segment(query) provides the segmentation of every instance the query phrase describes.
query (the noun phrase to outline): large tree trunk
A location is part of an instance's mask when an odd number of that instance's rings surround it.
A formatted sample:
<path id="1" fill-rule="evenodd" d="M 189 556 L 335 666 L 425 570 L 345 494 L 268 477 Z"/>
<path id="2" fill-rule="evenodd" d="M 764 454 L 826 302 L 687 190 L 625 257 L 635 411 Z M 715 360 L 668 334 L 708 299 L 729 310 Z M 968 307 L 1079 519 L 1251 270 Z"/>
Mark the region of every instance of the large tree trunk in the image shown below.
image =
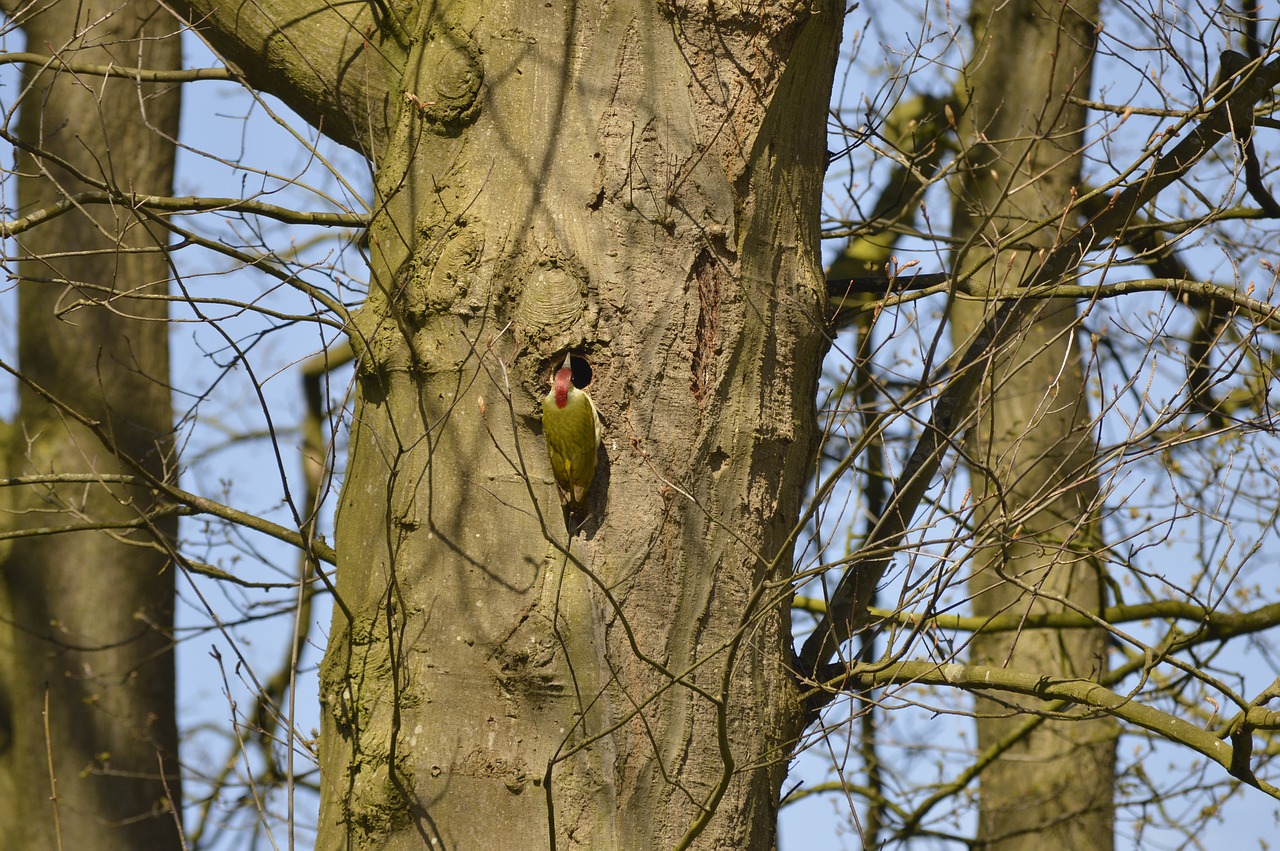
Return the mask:
<path id="1" fill-rule="evenodd" d="M 722 4 L 526 4 L 516 19 L 505 4 L 477 3 L 419 6 L 401 21 L 412 48 L 403 72 L 401 111 L 378 150 L 377 216 L 370 234 L 374 288 L 351 328 L 360 359 L 357 407 L 337 527 L 339 601 L 323 671 L 321 847 L 570 848 L 773 847 L 778 793 L 799 714 L 790 675 L 786 588 L 794 523 L 815 447 L 814 395 L 822 342 L 823 295 L 816 227 L 825 154 L 824 120 L 842 19 L 839 4 L 765 4 L 742 13 Z M 606 437 L 586 513 L 567 519 L 558 502 L 537 418 L 551 369 L 568 349 L 589 363 Z"/>
<path id="2" fill-rule="evenodd" d="M 154 500 L 146 488 L 83 482 L 16 489 L 6 518 L 9 529 L 94 525 L 90 531 L 19 538 L 6 551 L 0 588 L 0 686 L 7 729 L 0 761 L 0 832 L 6 847 L 122 849 L 179 847 L 176 813 L 179 802 L 172 632 L 174 576 L 164 543 L 176 533 L 176 520 L 148 516 Z M 173 463 L 165 301 L 134 298 L 165 294 L 168 277 L 164 230 L 133 216 L 124 198 L 111 205 L 84 206 L 20 235 L 19 332 L 20 408 L 7 448 L 10 475 L 166 475 Z M 170 194 L 179 108 L 178 89 L 48 71 L 27 74 L 18 131 L 27 148 L 18 158 L 20 204 L 27 213 L 104 182 L 121 192 Z M 99 9 L 69 2 L 11 8 L 32 52 L 55 50 L 67 61 L 158 69 L 181 66 L 176 22 L 155 4 L 141 0 Z"/>
<path id="3" fill-rule="evenodd" d="M 1077 344 L 1078 316 L 1074 303 L 1063 300 L 1029 300 L 1014 311 L 997 337 L 998 352 L 979 393 L 977 418 L 964 443 L 975 502 L 973 521 L 978 545 L 972 589 L 975 613 L 1060 611 L 1070 606 L 1097 613 L 1104 605 L 1103 567 L 1098 544 L 1097 488 L 1091 477 L 1095 448 L 1083 369 Z M 1080 171 L 1084 111 L 1068 98 L 1088 95 L 1097 7 L 1095 0 L 1062 5 L 1030 0 L 1008 3 L 979 0 L 971 13 L 975 47 L 965 74 L 968 100 L 961 128 L 967 149 L 956 212 L 957 235 L 967 240 L 955 263 L 961 274 L 978 268 L 974 283 L 994 290 L 1016 288 L 1043 256 L 1036 249 L 1055 244 Z M 1043 703 L 1026 699 L 978 699 L 978 748 L 985 753 L 1024 727 L 1026 732 L 982 773 L 978 841 L 984 849 L 1111 848 L 1116 725 L 1109 719 L 1032 722 Z M 974 663 L 1095 679 L 1105 670 L 1106 636 L 1099 628 L 1074 630 L 1023 630 L 976 636 L 971 646 Z M 956 347 L 966 346 L 994 304 L 961 300 L 951 310 Z"/>

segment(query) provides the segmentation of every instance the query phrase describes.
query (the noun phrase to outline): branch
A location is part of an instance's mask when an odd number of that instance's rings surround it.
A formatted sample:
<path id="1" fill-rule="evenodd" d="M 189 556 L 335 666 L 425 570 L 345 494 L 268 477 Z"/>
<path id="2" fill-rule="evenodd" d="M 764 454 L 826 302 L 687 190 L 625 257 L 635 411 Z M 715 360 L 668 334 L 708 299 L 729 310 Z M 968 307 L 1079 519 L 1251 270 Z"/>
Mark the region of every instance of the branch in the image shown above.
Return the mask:
<path id="1" fill-rule="evenodd" d="M 850 233 L 848 243 L 829 269 L 828 293 L 831 299 L 828 316 L 832 329 L 846 328 L 861 311 L 855 309 L 867 300 L 853 297 L 851 305 L 845 302 L 851 295 L 881 294 L 886 291 L 886 280 L 877 275 L 869 277 L 847 277 L 879 272 L 891 262 L 893 248 L 902 234 L 901 227 L 912 223 L 920 210 L 921 198 L 939 171 L 944 151 L 955 147 L 949 138 L 952 126 L 950 102 L 923 95 L 897 105 L 884 124 L 884 137 L 893 150 L 894 168 L 865 221 Z M 891 276 L 887 281 L 888 288 L 897 290 L 901 279 Z M 914 288 L 919 276 L 904 280 L 908 288 Z M 865 290 L 854 281 L 870 281 Z"/>
<path id="2" fill-rule="evenodd" d="M 1059 280 L 1072 270 L 1089 249 L 1123 230 L 1143 206 L 1154 199 L 1158 194 L 1188 173 L 1220 140 L 1233 137 L 1235 128 L 1245 126 L 1252 121 L 1252 107 L 1280 83 L 1280 58 L 1268 64 L 1249 63 L 1243 55 L 1232 50 L 1221 53 L 1217 103 L 1189 134 L 1170 151 L 1157 159 L 1146 173 L 1131 182 L 1112 199 L 1108 206 L 1064 243 L 1049 251 L 1042 265 L 1023 282 L 1023 288 L 1037 288 Z"/>
<path id="3" fill-rule="evenodd" d="M 853 294 L 889 295 L 904 292 L 918 291 L 948 283 L 952 279 L 949 273 L 919 273 L 910 275 L 870 275 L 847 278 L 834 278 L 826 280 L 827 296 L 832 299 L 841 299 Z M 838 304 L 833 307 L 833 313 L 844 305 Z"/>
<path id="4" fill-rule="evenodd" d="M 1195 636 L 1208 640 L 1223 640 L 1245 634 L 1255 633 L 1280 625 L 1280 603 L 1271 604 L 1246 612 L 1221 612 L 1181 600 L 1159 600 L 1139 604 L 1107 607 L 1097 617 L 1111 625 L 1154 619 L 1187 620 L 1201 624 Z M 871 608 L 868 612 L 870 619 L 894 622 L 915 627 L 922 626 L 957 632 L 988 633 L 1026 629 L 1060 629 L 1097 627 L 1095 619 L 1071 610 L 1033 613 L 1007 612 L 991 616 L 931 615 Z M 827 613 L 827 606 L 822 600 L 806 597 L 794 597 L 792 606 L 819 615 Z"/>
<path id="5" fill-rule="evenodd" d="M 959 360 L 955 374 L 942 391 L 912 453 L 895 482 L 891 501 L 843 573 L 831 598 L 830 610 L 823 616 L 803 646 L 797 662 L 801 676 L 824 680 L 822 671 L 846 640 L 869 621 L 867 606 L 888 565 L 909 531 L 911 521 L 964 418 L 984 371 L 981 364 L 992 355 L 996 343 L 1004 338 L 1003 329 L 1016 315 L 1018 299 L 1004 300 L 982 327 Z M 1121 231 L 1137 214 L 1138 210 L 1186 173 L 1235 127 L 1243 124 L 1255 104 L 1280 83 L 1280 59 L 1265 65 L 1250 63 L 1240 54 L 1228 50 L 1221 55 L 1219 101 L 1183 141 L 1153 163 L 1146 173 L 1117 193 L 1107 207 L 1064 242 L 1047 251 L 1040 266 L 1029 273 L 1011 293 L 1025 295 L 1029 291 L 1051 291 L 1054 284 L 1068 276 L 1090 249 Z M 810 699 L 809 711 L 815 714 L 831 695 L 820 691 Z M 975 270 L 963 269 L 954 276 L 958 281 L 970 278 Z M 1015 233 L 1007 242 L 1017 244 L 1026 239 L 1026 233 Z"/>
<path id="6" fill-rule="evenodd" d="M 0 53 L 0 65 L 17 64 L 37 65 L 56 72 L 131 79 L 139 82 L 156 83 L 180 83 L 210 80 L 233 81 L 238 79 L 225 68 L 219 67 L 184 69 L 152 70 L 125 67 L 113 64 L 106 65 L 66 61 L 59 56 L 22 52 L 10 53 Z"/>
<path id="7" fill-rule="evenodd" d="M 270 257 L 254 257 L 220 242 L 202 237 L 175 224 L 166 214 L 152 211 L 147 206 L 130 207 L 138 217 L 153 221 L 181 237 L 185 241 L 231 257 L 273 276 L 328 308 L 345 324 L 350 318 L 345 305 L 333 296 L 276 267 Z M 130 199 L 137 197 L 129 193 L 121 192 L 112 186 L 85 173 L 66 160 L 30 144 L 0 126 L 0 138 L 38 159 L 54 163 L 85 183 L 98 187 L 99 192 L 118 199 L 127 206 Z M 73 201 L 77 196 L 72 195 L 62 200 Z M 268 208 L 272 205 L 261 205 Z"/>
<path id="8" fill-rule="evenodd" d="M 185 242 L 198 245 L 216 253 L 229 257 L 279 280 L 327 308 L 339 318 L 340 323 L 334 327 L 343 327 L 350 319 L 348 308 L 334 296 L 319 287 L 307 283 L 299 276 L 279 267 L 274 257 L 262 255 L 256 257 L 219 241 L 204 237 L 190 230 L 178 226 L 167 216 L 156 214 L 142 208 L 140 212 L 150 220 L 171 231 Z M 190 304 L 195 302 L 183 286 L 183 301 Z M 314 321 L 324 321 L 318 315 Z"/>
<path id="9" fill-rule="evenodd" d="M 44 537 L 88 531 L 110 531 L 144 529 L 151 528 L 157 519 L 174 516 L 189 516 L 195 512 L 184 506 L 169 505 L 159 507 L 132 519 L 120 520 L 89 521 L 77 523 L 67 523 L 59 526 L 27 527 L 0 532 L 0 541 L 5 541 L 33 537 Z"/>
<path id="10" fill-rule="evenodd" d="M 1236 764 L 1234 748 L 1216 734 L 1136 700 L 1120 695 L 1094 681 L 1021 672 L 997 667 L 925 662 L 899 662 L 889 666 L 855 665 L 827 685 L 835 687 L 870 689 L 900 684 L 950 686 L 973 692 L 996 690 L 1048 700 L 1060 700 L 1101 711 L 1172 741 L 1185 745 L 1217 763 L 1238 779 L 1279 799 L 1280 789 L 1256 778 Z M 1280 715 L 1257 705 L 1244 714 L 1244 723 L 1253 728 L 1269 728 L 1280 726 Z"/>
<path id="11" fill-rule="evenodd" d="M 42 484 L 46 485 L 75 483 L 98 484 L 122 484 L 158 490 L 180 505 L 193 509 L 193 513 L 208 514 L 254 530 L 313 554 L 319 560 L 336 565 L 336 552 L 326 543 L 316 539 L 306 540 L 298 532 L 184 490 L 173 485 L 155 480 L 150 477 L 113 474 L 64 474 L 66 473 L 0 478 L 0 488 Z M 74 413 L 30 382 L 26 381 L 40 395 L 98 433 L 100 429 L 98 424 Z M 1 361 L 0 367 L 23 382 L 23 376 Z M 77 531 L 70 528 L 60 528 L 53 531 Z M 24 534 L 33 534 L 35 530 L 27 530 Z M 10 533 L 15 538 L 19 533 Z"/>
<path id="12" fill-rule="evenodd" d="M 1117 282 L 1099 285 L 1049 284 L 1032 291 L 997 295 L 996 298 L 1008 299 L 1062 297 L 1097 300 L 1114 298 L 1138 292 L 1163 292 L 1178 298 L 1186 296 L 1225 301 L 1251 314 L 1274 330 L 1280 330 L 1280 307 L 1251 297 L 1252 288 L 1244 294 L 1233 286 L 1210 282 L 1165 278 L 1152 278 Z"/>
<path id="13" fill-rule="evenodd" d="M 213 198 L 193 196 L 179 197 L 148 195 L 129 195 L 117 192 L 85 192 L 72 195 L 20 218 L 7 221 L 0 221 L 0 237 L 11 237 L 58 217 L 83 205 L 124 205 L 135 211 L 142 209 L 160 213 L 224 212 L 253 214 L 291 224 L 336 227 L 365 228 L 369 223 L 368 217 L 356 214 L 335 212 L 299 211 L 261 202 L 231 198 Z"/>
<path id="14" fill-rule="evenodd" d="M 1232 285 L 1178 278 L 1161 277 L 1130 280 L 1096 285 L 1052 283 L 1039 285 L 1034 289 L 1018 289 L 994 294 L 973 288 L 967 281 L 955 281 L 951 289 L 957 292 L 994 301 L 1058 298 L 1102 300 L 1120 297 L 1138 292 L 1163 292 L 1178 298 L 1194 296 L 1199 299 L 1224 301 L 1249 313 L 1276 330 L 1280 330 L 1280 307 L 1252 297 L 1249 292 L 1243 293 Z M 827 281 L 829 297 L 839 298 L 856 293 L 881 293 L 887 297 L 866 308 L 896 304 L 895 294 L 911 292 L 934 294 L 947 291 L 952 278 L 946 273 L 924 273 L 908 277 L 866 276 L 849 279 Z"/>
<path id="15" fill-rule="evenodd" d="M 1254 140 L 1254 124 L 1237 127 L 1237 141 L 1244 160 L 1247 191 L 1269 217 L 1280 218 L 1280 205 L 1271 195 L 1263 182 L 1263 178 Z M 1253 2 L 1246 1 L 1242 5 L 1245 35 L 1245 46 L 1250 59 L 1257 60 L 1263 55 L 1265 47 L 1259 36 L 1259 22 L 1260 0 Z"/>
<path id="16" fill-rule="evenodd" d="M 979 776 L 993 762 L 1029 735 L 1053 715 L 1063 713 L 1069 704 L 1066 700 L 1048 702 L 1039 713 L 1025 717 L 1022 723 L 1010 730 L 1006 735 L 977 755 L 977 759 L 954 778 L 936 787 L 912 812 L 895 832 L 893 839 L 898 840 L 915 834 L 917 827 L 937 804 L 957 793 Z M 1141 671 L 1145 674 L 1154 658 L 1163 658 L 1177 642 L 1178 635 L 1175 629 L 1151 654 L 1141 654 L 1119 666 L 1103 672 L 1101 679 L 1103 685 L 1114 685 Z M 1195 642 L 1187 642 L 1183 648 Z"/>
<path id="17" fill-rule="evenodd" d="M 802 675 L 822 679 L 821 668 L 834 657 L 839 647 L 869 621 L 867 606 L 883 574 L 911 527 L 911 522 L 956 433 L 965 419 L 964 411 L 985 372 L 984 363 L 1012 310 L 1006 305 L 989 319 L 963 354 L 955 373 L 936 400 L 929 419 L 909 458 L 894 482 L 892 495 L 888 504 L 841 577 L 831 597 L 830 608 L 803 645 L 798 661 Z M 821 706 L 812 704 L 809 709 L 814 712 Z M 822 700 L 824 693 L 819 691 L 817 699 Z"/>
<path id="18" fill-rule="evenodd" d="M 277 96 L 307 122 L 341 144 L 377 158 L 401 105 L 399 91 L 408 53 L 404 22 L 397 19 L 393 3 L 330 3 L 323 0 L 276 0 L 270 3 L 228 3 L 223 0 L 177 0 L 169 5 L 249 87 Z"/>

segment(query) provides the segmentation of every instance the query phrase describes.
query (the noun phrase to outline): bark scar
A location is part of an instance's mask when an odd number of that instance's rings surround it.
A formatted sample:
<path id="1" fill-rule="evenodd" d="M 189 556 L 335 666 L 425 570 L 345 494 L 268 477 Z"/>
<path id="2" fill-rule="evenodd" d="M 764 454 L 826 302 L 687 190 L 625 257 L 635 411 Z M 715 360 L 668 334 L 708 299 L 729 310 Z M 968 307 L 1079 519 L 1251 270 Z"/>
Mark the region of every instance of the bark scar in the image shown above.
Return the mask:
<path id="1" fill-rule="evenodd" d="M 698 315 L 695 330 L 695 343 L 691 361 L 692 380 L 691 389 L 695 399 L 700 405 L 713 382 L 713 373 L 718 336 L 718 320 L 720 296 L 720 273 L 712 254 L 704 247 L 697 256 L 692 266 L 691 274 L 698 291 Z"/>

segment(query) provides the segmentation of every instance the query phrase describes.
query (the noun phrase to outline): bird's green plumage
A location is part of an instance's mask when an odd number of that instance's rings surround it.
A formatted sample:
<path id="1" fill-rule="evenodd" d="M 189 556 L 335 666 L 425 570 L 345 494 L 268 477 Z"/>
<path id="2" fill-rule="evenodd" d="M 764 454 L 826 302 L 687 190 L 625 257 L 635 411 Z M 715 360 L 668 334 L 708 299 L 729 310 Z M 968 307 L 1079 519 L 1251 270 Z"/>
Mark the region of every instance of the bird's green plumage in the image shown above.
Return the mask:
<path id="1" fill-rule="evenodd" d="M 564 504 L 582 504 L 594 475 L 598 450 L 601 440 L 601 427 L 596 407 L 588 394 L 572 385 L 568 356 L 564 367 L 558 371 L 552 390 L 543 400 L 543 427 L 554 476 Z M 557 389 L 564 389 L 564 406 L 557 405 Z"/>

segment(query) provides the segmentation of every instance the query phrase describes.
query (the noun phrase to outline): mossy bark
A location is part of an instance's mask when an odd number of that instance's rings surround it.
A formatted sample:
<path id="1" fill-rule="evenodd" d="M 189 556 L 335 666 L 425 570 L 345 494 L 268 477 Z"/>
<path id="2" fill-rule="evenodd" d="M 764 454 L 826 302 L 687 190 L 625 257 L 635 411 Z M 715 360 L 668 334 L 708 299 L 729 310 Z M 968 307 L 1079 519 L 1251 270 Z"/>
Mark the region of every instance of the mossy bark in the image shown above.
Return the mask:
<path id="1" fill-rule="evenodd" d="M 764 3 L 746 12 L 718 4 L 238 4 L 194 0 L 186 13 L 255 85 L 277 94 L 343 142 L 370 153 L 376 169 L 375 217 L 369 232 L 372 292 L 350 326 L 359 362 L 355 420 L 337 527 L 339 604 L 321 676 L 321 847 L 670 847 L 687 840 L 709 847 L 772 848 L 778 794 L 799 713 L 790 676 L 786 586 L 792 530 L 815 450 L 814 393 L 824 341 L 817 221 L 826 150 L 824 123 L 843 17 L 840 4 Z M 567 348 L 592 367 L 591 391 L 605 423 L 605 446 L 581 517 L 562 514 L 540 434 L 539 401 Z M 295 36 L 325 61 L 284 49 Z"/>
<path id="2" fill-rule="evenodd" d="M 626 3 L 600 18 L 549 11 L 524 18 L 524 29 L 490 28 L 478 15 L 426 21 L 407 76 L 411 101 L 391 149 L 413 159 L 383 164 L 378 185 L 387 210 L 372 230 L 376 290 L 355 326 L 362 357 L 361 398 L 339 525 L 340 588 L 356 622 L 336 621 L 323 677 L 327 717 L 322 759 L 333 771 L 323 814 L 324 848 L 356 843 L 412 848 L 428 836 L 449 847 L 653 848 L 675 846 L 708 806 L 717 809 L 699 840 L 708 847 L 770 848 L 793 708 L 785 664 L 788 634 L 782 599 L 756 593 L 790 568 L 788 533 L 809 467 L 822 295 L 814 237 L 823 152 L 821 123 L 839 19 L 785 12 L 710 25 Z M 535 415 L 551 366 L 565 348 L 579 352 L 593 366 L 592 392 L 606 421 L 606 448 L 579 535 L 571 539 L 557 502 Z"/>
<path id="3" fill-rule="evenodd" d="M 322 672 L 320 847 L 576 848 L 773 847 L 778 793 L 799 714 L 790 674 L 786 587 L 792 531 L 817 443 L 813 402 L 823 338 L 824 297 L 817 242 L 826 112 L 843 15 L 839 4 L 769 3 L 743 13 L 716 3 L 534 4 L 467 3 L 385 5 L 354 47 L 339 8 L 289 5 L 230 17 L 211 4 L 192 4 L 215 44 L 237 57 L 249 80 L 300 101 L 292 78 L 320 74 L 339 87 L 364 50 L 378 54 L 365 97 L 298 106 L 334 110 L 338 138 L 373 154 L 377 196 L 369 237 L 373 290 L 350 326 L 359 361 L 357 402 L 337 529 L 339 606 Z M 539 402 L 567 349 L 587 364 L 607 432 L 585 512 L 563 515 L 540 434 Z M 334 61 L 288 63 L 264 52 L 270 35 L 327 27 Z M 350 103 L 392 106 L 349 131 Z"/>

